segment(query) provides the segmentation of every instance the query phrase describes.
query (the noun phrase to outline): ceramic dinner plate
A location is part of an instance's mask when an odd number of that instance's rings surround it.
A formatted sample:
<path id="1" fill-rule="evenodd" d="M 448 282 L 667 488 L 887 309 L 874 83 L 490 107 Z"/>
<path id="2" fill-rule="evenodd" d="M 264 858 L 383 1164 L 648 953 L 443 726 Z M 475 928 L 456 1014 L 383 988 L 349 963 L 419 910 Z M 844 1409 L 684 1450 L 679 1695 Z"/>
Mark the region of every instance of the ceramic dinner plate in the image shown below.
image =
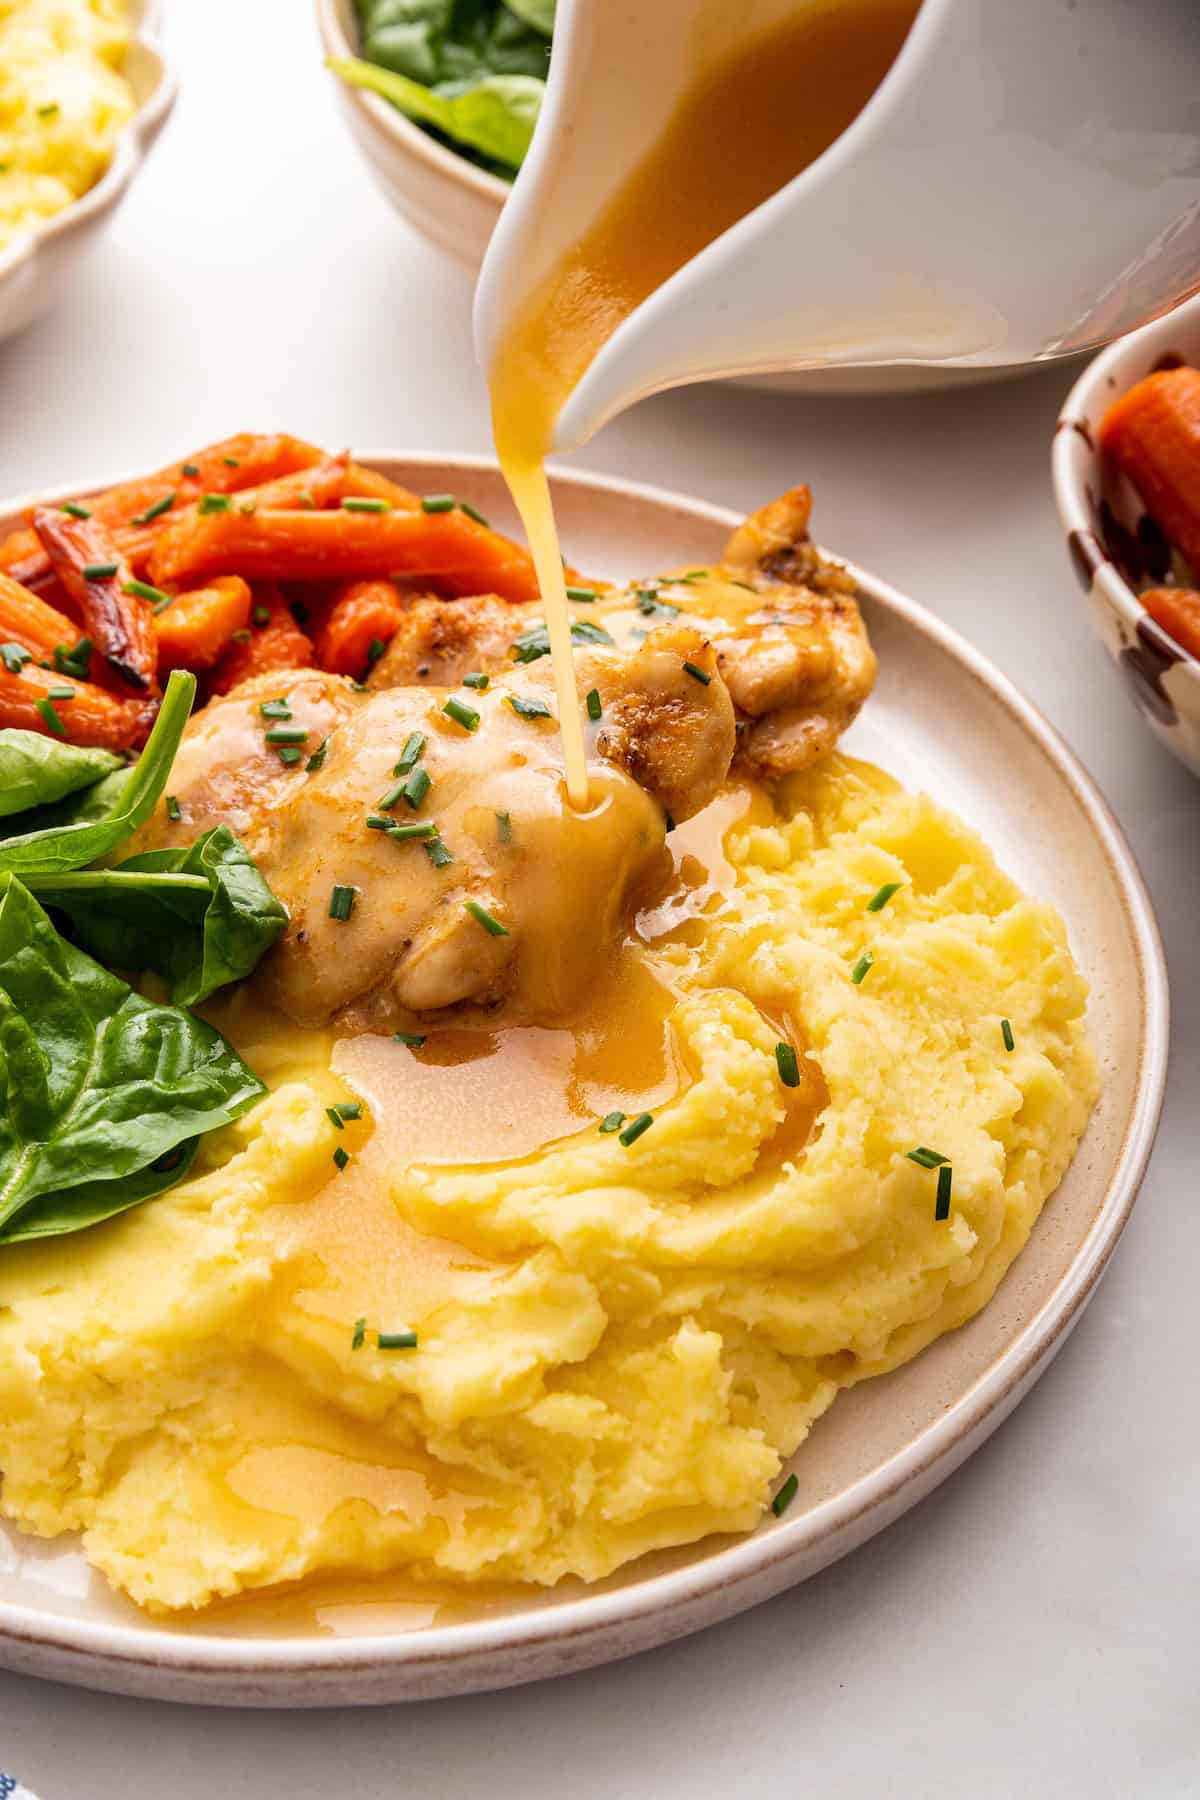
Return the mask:
<path id="1" fill-rule="evenodd" d="M 932 616 L 872 575 L 856 570 L 864 612 L 880 662 L 879 687 L 845 746 L 948 805 L 977 827 L 1021 886 L 1059 907 L 1091 987 L 1090 1028 L 1102 1062 L 1105 1088 L 1070 1171 L 990 1305 L 966 1327 L 941 1339 L 904 1368 L 841 1395 L 794 1460 L 800 1492 L 783 1520 L 768 1517 L 751 1536 L 717 1539 L 639 1562 L 591 1590 L 577 1584 L 535 1597 L 506 1597 L 475 1614 L 376 1599 L 364 1582 L 352 1596 L 333 1594 L 300 1622 L 287 1608 L 259 1610 L 257 1622 L 172 1626 L 147 1619 L 109 1593 L 73 1545 L 0 1535 L 0 1666 L 133 1695 L 225 1704 L 307 1706 L 435 1697 L 533 1680 L 642 1651 L 736 1613 L 808 1577 L 879 1531 L 941 1482 L 994 1430 L 1051 1360 L 1092 1294 L 1128 1218 L 1151 1149 L 1165 1078 L 1168 1011 L 1165 967 L 1150 904 L 1130 852 L 1094 786 L 1056 734 L 984 658 Z M 558 475 L 555 499 L 568 559 L 594 574 L 622 578 L 716 559 L 735 514 L 672 494 L 581 474 Z M 506 530 L 516 526 L 499 474 L 485 460 L 389 455 L 362 457 L 418 491 L 457 491 Z M 0 529 L 8 530 L 21 508 L 0 508 Z"/>

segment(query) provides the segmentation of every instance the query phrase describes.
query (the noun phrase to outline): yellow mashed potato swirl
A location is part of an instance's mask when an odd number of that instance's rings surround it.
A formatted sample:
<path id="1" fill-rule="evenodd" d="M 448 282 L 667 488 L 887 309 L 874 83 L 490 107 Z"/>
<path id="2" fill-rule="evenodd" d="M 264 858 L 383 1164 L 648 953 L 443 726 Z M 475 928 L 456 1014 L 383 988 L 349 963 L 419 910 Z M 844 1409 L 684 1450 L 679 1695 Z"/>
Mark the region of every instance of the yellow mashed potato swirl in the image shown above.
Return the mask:
<path id="1" fill-rule="evenodd" d="M 125 0 L 0 0 L 0 254 L 17 237 L 60 211 L 92 187 L 110 163 L 116 136 L 135 110 L 132 91 L 120 72 L 129 43 L 129 8 Z"/>
<path id="2" fill-rule="evenodd" d="M 369 1122 L 337 1134 L 324 1109 L 339 1093 L 323 1038 L 293 1050 L 283 1083 L 210 1151 L 208 1166 L 164 1198 L 78 1237 L 8 1250 L 0 1260 L 0 1460 L 6 1513 L 35 1534 L 82 1530 L 89 1558 L 142 1606 L 162 1611 L 320 1573 L 398 1569 L 441 1582 L 593 1580 L 651 1549 L 754 1526 L 781 1468 L 842 1387 L 893 1368 L 987 1303 L 1071 1159 L 1098 1087 L 1084 1022 L 1086 991 L 1057 913 L 1019 893 L 972 831 L 869 766 L 837 757 L 776 795 L 773 818 L 734 830 L 727 851 L 739 867 L 734 893 L 658 956 L 678 966 L 677 1034 L 692 1078 L 631 1148 L 589 1129 L 514 1166 L 391 1168 L 388 1194 L 328 1173 L 335 1145 L 368 1146 Z M 828 1097 L 807 1146 L 778 1141 L 786 1110 L 773 1054 L 781 1011 L 799 1025 Z M 396 1259 L 421 1342 L 411 1353 L 352 1347 L 355 1318 L 385 1301 Z M 952 1216 L 934 1221 L 934 1176 L 903 1153 L 930 1143 L 954 1162 Z M 904 884 L 882 912 L 868 913 L 865 901 L 888 881 Z M 857 987 L 849 972 L 868 946 L 876 962 Z M 1011 1019 L 1016 1048 L 1004 1049 L 1000 1018 Z"/>

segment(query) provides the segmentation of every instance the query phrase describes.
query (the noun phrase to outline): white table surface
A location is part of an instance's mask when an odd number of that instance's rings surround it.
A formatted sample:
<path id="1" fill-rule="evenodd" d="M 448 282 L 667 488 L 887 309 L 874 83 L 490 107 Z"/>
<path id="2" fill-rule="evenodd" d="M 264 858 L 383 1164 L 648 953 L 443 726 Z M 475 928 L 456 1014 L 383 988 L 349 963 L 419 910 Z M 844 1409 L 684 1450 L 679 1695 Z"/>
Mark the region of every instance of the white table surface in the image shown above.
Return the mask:
<path id="1" fill-rule="evenodd" d="M 217 1712 L 107 1697 L 0 1674 L 0 1762 L 48 1800 L 316 1800 L 316 1796 L 613 1800 L 807 1793 L 841 1797 L 1176 1796 L 1200 1794 L 1200 1724 L 1196 1707 L 1200 1445 L 1195 1412 L 1200 1193 L 1196 1097 L 1200 1081 L 1200 788 L 1148 735 L 1089 631 L 1056 529 L 1048 482 L 1049 434 L 1066 378 L 1053 371 L 1005 385 L 930 398 L 816 401 L 709 388 L 666 395 L 613 424 L 580 461 L 747 508 L 801 477 L 814 485 L 820 538 L 904 588 L 969 635 L 1041 705 L 1090 767 L 1127 831 L 1155 898 L 1172 968 L 1176 1028 L 1171 1088 L 1159 1146 L 1138 1209 L 1097 1300 L 1038 1388 L 972 1461 L 907 1518 L 817 1579 L 725 1625 L 632 1661 L 533 1688 L 404 1708 L 292 1714 Z M 289 428 L 332 446 L 489 449 L 485 397 L 469 351 L 470 280 L 402 227 L 368 182 L 337 116 L 305 0 L 173 0 L 167 36 L 184 78 L 179 109 L 114 228 L 59 312 L 0 350 L 0 494 L 159 463 L 232 430 Z"/>

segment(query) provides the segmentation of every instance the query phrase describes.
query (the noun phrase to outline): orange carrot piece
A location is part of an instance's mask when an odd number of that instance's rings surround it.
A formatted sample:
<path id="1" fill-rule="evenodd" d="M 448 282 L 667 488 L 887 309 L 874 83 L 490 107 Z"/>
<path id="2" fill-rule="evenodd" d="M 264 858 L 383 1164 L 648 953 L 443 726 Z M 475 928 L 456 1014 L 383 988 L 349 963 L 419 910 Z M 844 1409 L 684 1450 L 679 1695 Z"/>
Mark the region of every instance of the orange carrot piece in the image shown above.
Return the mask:
<path id="1" fill-rule="evenodd" d="M 212 676 L 210 685 L 212 693 L 223 694 L 256 675 L 275 670 L 306 668 L 313 666 L 313 644 L 299 628 L 284 597 L 274 583 L 266 582 L 254 586 L 252 616 L 262 621 L 252 628 L 248 638 L 232 642 L 219 659 Z"/>
<path id="2" fill-rule="evenodd" d="M 0 573 L 0 640 L 19 644 L 38 658 L 50 657 L 57 647 L 72 648 L 79 640 L 81 635 L 77 624 L 6 574 Z"/>
<path id="3" fill-rule="evenodd" d="M 254 514 L 214 513 L 197 517 L 185 531 L 160 538 L 151 557 L 152 579 L 159 585 L 202 582 L 217 574 L 238 573 L 251 580 L 331 580 L 416 575 L 429 576 L 433 586 L 452 592 L 494 592 L 511 601 L 535 600 L 539 592 L 531 560 L 519 547 L 460 512 L 289 512 L 261 510 Z"/>
<path id="4" fill-rule="evenodd" d="M 199 450 L 156 472 L 94 495 L 85 501 L 94 519 L 108 526 L 134 523 L 138 516 L 162 502 L 168 494 L 174 495 L 171 512 L 198 499 L 204 493 L 233 493 L 321 463 L 321 449 L 286 434 L 239 434 Z"/>
<path id="5" fill-rule="evenodd" d="M 1186 366 L 1150 374 L 1109 406 L 1100 426 L 1100 448 L 1134 484 L 1151 516 L 1188 560 L 1200 569 L 1200 370 Z"/>
<path id="6" fill-rule="evenodd" d="M 154 611 L 148 600 L 126 591 L 132 578 L 129 567 L 107 530 L 93 518 L 78 520 L 58 510 L 43 508 L 34 512 L 34 527 L 64 588 L 78 607 L 86 636 L 90 637 L 107 669 L 124 687 L 142 695 L 155 691 L 157 655 Z"/>
<path id="7" fill-rule="evenodd" d="M 1163 588 L 1144 591 L 1139 597 L 1147 611 L 1157 624 L 1190 656 L 1200 661 L 1200 591 L 1177 588 Z"/>
<path id="8" fill-rule="evenodd" d="M 252 599 L 249 585 L 239 577 L 221 577 L 207 586 L 177 595 L 156 617 L 159 678 L 164 681 L 169 671 L 177 667 L 197 671 L 212 667 L 229 645 L 235 633 L 250 628 Z"/>
<path id="9" fill-rule="evenodd" d="M 315 636 L 314 643 L 317 664 L 320 668 L 355 679 L 361 679 L 376 658 L 372 656 L 373 644 L 385 648 L 395 633 L 403 616 L 404 608 L 394 584 L 387 580 L 370 579 L 347 582 L 336 590 L 330 607 Z"/>
<path id="10" fill-rule="evenodd" d="M 356 497 L 385 499 L 396 509 L 403 511 L 414 511 L 420 508 L 420 497 L 373 469 L 351 462 L 347 470 L 346 494 Z"/>
<path id="11" fill-rule="evenodd" d="M 96 686 L 31 664 L 15 675 L 0 666 L 0 726 L 22 728 L 83 746 L 97 746 L 116 751 L 137 747 L 145 742 L 157 710 L 156 700 L 124 700 Z M 71 698 L 49 699 L 50 690 L 72 688 Z"/>

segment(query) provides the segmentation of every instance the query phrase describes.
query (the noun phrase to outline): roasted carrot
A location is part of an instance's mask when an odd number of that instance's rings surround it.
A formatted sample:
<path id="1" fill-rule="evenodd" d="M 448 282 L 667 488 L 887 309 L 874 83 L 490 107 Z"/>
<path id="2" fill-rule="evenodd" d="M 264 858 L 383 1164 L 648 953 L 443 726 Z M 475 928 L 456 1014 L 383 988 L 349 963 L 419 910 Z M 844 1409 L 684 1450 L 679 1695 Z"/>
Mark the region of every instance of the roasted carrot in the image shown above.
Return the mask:
<path id="1" fill-rule="evenodd" d="M 252 601 L 249 585 L 239 577 L 220 577 L 207 586 L 177 595 L 156 616 L 159 678 L 163 680 L 171 669 L 178 667 L 198 671 L 212 667 L 229 645 L 235 633 L 250 629 Z"/>
<path id="2" fill-rule="evenodd" d="M 159 585 L 199 583 L 219 574 L 239 573 L 251 580 L 331 580 L 416 575 L 428 576 L 434 586 L 453 593 L 494 592 L 513 602 L 537 599 L 538 589 L 530 557 L 517 546 L 459 510 L 444 512 L 286 512 L 261 509 L 252 515 L 224 511 L 196 517 L 187 530 L 161 537 L 151 556 L 152 579 Z"/>
<path id="3" fill-rule="evenodd" d="M 340 585 L 314 639 L 316 661 L 319 668 L 360 680 L 393 636 L 403 616 L 403 604 L 394 584 L 389 580 L 354 580 Z"/>
<path id="4" fill-rule="evenodd" d="M 125 688 L 142 695 L 154 692 L 157 664 L 155 621 L 152 603 L 130 590 L 133 577 L 129 567 L 106 528 L 93 518 L 79 520 L 59 510 L 46 508 L 35 510 L 33 525 L 65 590 L 77 605 L 86 635 L 90 637 L 107 669 Z"/>
<path id="5" fill-rule="evenodd" d="M 379 498 L 388 501 L 395 509 L 403 511 L 415 511 L 421 506 L 420 497 L 373 469 L 351 462 L 347 472 L 346 493 L 354 497 Z"/>
<path id="6" fill-rule="evenodd" d="M 157 709 L 156 701 L 122 699 L 91 683 L 70 678 L 30 663 L 18 675 L 0 665 L 0 726 L 21 728 L 86 746 L 98 746 L 117 751 L 140 746 L 148 734 Z"/>
<path id="7" fill-rule="evenodd" d="M 1100 424 L 1100 450 L 1132 481 L 1151 516 L 1190 563 L 1200 569 L 1200 370 L 1186 366 L 1150 374 L 1111 405 Z"/>
<path id="8" fill-rule="evenodd" d="M 72 649 L 79 641 L 81 635 L 77 624 L 6 574 L 0 573 L 0 640 L 15 643 L 30 651 L 36 658 L 50 657 L 56 648 Z"/>
<path id="9" fill-rule="evenodd" d="M 1177 588 L 1162 588 L 1143 591 L 1140 598 L 1148 613 L 1177 644 L 1192 657 L 1200 661 L 1200 591 Z"/>
<path id="10" fill-rule="evenodd" d="M 313 665 L 312 641 L 302 632 L 277 585 L 271 582 L 256 583 L 252 590 L 252 627 L 247 637 L 240 633 L 220 657 L 209 684 L 213 693 L 226 693 L 252 676 L 274 670 L 305 668 Z"/>

